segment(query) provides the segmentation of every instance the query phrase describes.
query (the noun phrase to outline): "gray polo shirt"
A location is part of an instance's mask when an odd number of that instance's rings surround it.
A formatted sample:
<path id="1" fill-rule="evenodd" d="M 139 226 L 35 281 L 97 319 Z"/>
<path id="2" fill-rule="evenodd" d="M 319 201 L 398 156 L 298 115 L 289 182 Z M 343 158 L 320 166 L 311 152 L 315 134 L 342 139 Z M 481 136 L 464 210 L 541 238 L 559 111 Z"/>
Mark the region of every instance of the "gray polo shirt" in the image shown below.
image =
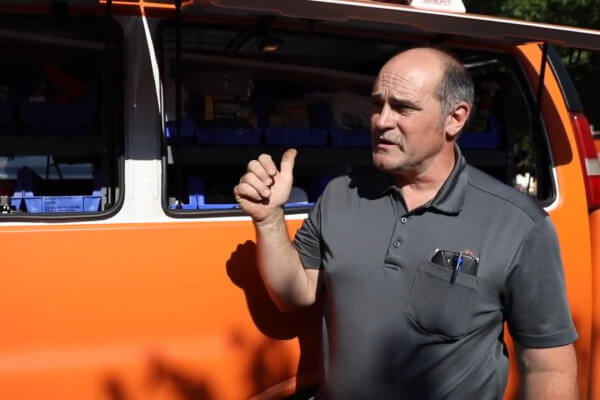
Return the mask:
<path id="1" fill-rule="evenodd" d="M 523 346 L 539 348 L 559 346 L 574 342 L 577 337 L 566 298 L 562 265 L 557 237 L 550 219 L 534 200 L 468 165 L 457 149 L 458 163 L 434 200 L 408 213 L 402 197 L 387 175 L 377 171 L 361 176 L 346 176 L 334 179 L 327 187 L 294 239 L 305 268 L 322 269 L 326 307 L 323 322 L 323 369 L 325 394 L 331 399 L 502 399 L 508 372 L 508 360 L 503 338 L 503 322 L 507 322 L 513 338 Z M 451 270 L 430 262 L 436 249 L 471 252 L 480 259 L 476 275 L 459 272 L 451 284 Z"/>

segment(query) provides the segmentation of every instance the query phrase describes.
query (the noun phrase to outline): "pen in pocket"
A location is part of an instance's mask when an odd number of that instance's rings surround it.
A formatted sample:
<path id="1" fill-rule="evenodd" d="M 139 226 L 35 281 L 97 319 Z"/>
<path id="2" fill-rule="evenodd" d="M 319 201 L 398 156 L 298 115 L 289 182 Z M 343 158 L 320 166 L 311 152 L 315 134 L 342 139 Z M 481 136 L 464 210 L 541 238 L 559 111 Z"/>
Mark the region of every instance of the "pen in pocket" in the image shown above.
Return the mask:
<path id="1" fill-rule="evenodd" d="M 451 284 L 454 284 L 455 281 L 458 273 L 459 272 L 461 271 L 463 262 L 463 253 L 461 252 L 460 251 L 456 259 L 455 265 L 452 272 L 451 279 Z"/>

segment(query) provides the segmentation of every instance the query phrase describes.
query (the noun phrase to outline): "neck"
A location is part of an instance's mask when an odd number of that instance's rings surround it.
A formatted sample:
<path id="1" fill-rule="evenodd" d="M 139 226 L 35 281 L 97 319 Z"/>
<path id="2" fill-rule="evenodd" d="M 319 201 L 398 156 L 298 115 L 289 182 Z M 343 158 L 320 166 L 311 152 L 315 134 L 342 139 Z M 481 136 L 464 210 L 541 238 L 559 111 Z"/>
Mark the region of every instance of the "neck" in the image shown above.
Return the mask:
<path id="1" fill-rule="evenodd" d="M 394 175 L 394 182 L 399 188 L 402 194 L 408 210 L 408 212 L 426 203 L 435 197 L 451 173 L 457 161 L 453 144 L 428 160 L 420 171 L 406 173 L 402 173 Z"/>

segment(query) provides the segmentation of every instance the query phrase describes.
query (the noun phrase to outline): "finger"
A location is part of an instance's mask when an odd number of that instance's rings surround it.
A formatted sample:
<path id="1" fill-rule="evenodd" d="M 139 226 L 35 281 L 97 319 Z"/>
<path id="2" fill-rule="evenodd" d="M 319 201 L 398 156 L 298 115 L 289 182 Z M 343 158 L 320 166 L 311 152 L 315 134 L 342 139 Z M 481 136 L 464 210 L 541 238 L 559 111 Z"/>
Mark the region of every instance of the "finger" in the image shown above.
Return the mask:
<path id="1" fill-rule="evenodd" d="M 271 156 L 267 154 L 261 154 L 258 158 L 258 160 L 266 171 L 271 177 L 275 176 L 278 172 L 277 168 Z"/>
<path id="2" fill-rule="evenodd" d="M 259 194 L 257 190 L 250 185 L 246 183 L 241 183 L 234 187 L 234 194 L 237 201 L 239 202 L 240 199 L 244 199 L 253 201 L 257 202 L 261 202 L 263 199 L 261 195 Z"/>
<path id="3" fill-rule="evenodd" d="M 265 198 L 270 196 L 271 192 L 268 186 L 255 175 L 252 173 L 246 173 L 242 178 L 241 183 L 245 183 L 253 187 L 261 196 L 261 197 Z"/>
<path id="4" fill-rule="evenodd" d="M 253 160 L 248 164 L 247 169 L 248 172 L 252 173 L 258 177 L 263 183 L 267 185 L 271 185 L 272 183 L 272 179 L 259 161 L 255 160 Z"/>
<path id="5" fill-rule="evenodd" d="M 293 173 L 293 169 L 295 164 L 295 159 L 297 154 L 297 150 L 292 148 L 293 149 L 289 149 L 283 154 L 281 162 L 281 173 L 283 174 L 287 174 L 291 175 Z"/>

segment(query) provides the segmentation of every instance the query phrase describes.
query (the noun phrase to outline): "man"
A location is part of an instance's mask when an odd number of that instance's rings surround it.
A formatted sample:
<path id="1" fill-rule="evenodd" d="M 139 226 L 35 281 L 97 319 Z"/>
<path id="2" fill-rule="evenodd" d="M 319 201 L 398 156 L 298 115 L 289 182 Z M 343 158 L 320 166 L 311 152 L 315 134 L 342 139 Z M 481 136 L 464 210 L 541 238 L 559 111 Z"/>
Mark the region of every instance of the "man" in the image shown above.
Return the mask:
<path id="1" fill-rule="evenodd" d="M 282 207 L 289 196 L 296 150 L 285 152 L 279 171 L 268 154 L 248 163 L 248 171 L 234 189 L 237 201 L 256 225 L 260 270 L 273 299 L 282 307 L 312 305 L 321 289 L 327 300 L 323 324 L 323 357 L 324 397 L 335 399 L 498 399 L 503 396 L 509 365 L 503 341 L 503 321 L 507 321 L 515 342 L 521 371 L 523 395 L 529 399 L 577 399 L 576 361 L 572 342 L 577 338 L 568 307 L 557 239 L 550 219 L 535 201 L 466 164 L 455 142 L 470 114 L 473 100 L 473 83 L 461 63 L 445 52 L 430 48 L 417 48 L 400 53 L 385 64 L 374 85 L 371 125 L 373 162 L 379 173 L 332 180 L 291 243 L 285 226 Z"/>

